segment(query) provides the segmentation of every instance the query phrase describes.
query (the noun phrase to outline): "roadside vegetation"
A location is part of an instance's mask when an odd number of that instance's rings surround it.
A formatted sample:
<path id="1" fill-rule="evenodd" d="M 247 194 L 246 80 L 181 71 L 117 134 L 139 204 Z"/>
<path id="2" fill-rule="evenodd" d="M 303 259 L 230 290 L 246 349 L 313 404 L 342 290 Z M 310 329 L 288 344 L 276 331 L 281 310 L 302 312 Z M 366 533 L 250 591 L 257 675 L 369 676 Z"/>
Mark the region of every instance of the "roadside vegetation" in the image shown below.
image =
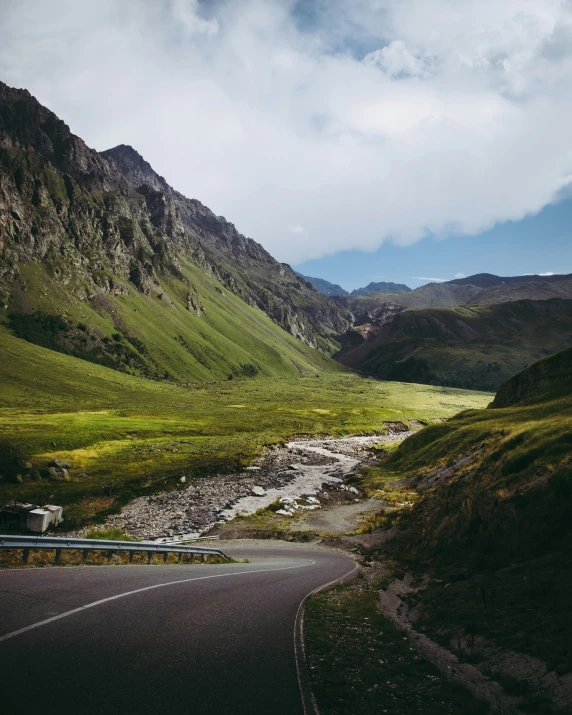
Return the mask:
<path id="1" fill-rule="evenodd" d="M 469 691 L 448 681 L 438 668 L 416 653 L 407 635 L 380 613 L 377 607 L 377 594 L 380 584 L 369 584 L 366 579 L 359 579 L 354 584 L 339 586 L 332 590 L 312 597 L 308 603 L 305 618 L 306 649 L 312 689 L 322 715 L 368 715 L 387 712 L 396 715 L 481 715 L 489 712 L 488 705 L 475 699 Z"/>
<path id="2" fill-rule="evenodd" d="M 390 454 L 381 457 L 377 465 L 362 469 L 362 489 L 381 498 L 393 508 L 363 524 L 361 532 L 386 531 L 376 558 L 393 557 L 403 570 L 413 575 L 417 584 L 402 600 L 401 614 L 409 613 L 413 626 L 500 684 L 506 695 L 518 699 L 518 708 L 525 713 L 571 713 L 572 696 L 572 629 L 569 616 L 572 588 L 572 349 L 540 361 L 504 384 L 490 409 L 464 411 L 449 421 L 432 425 L 409 438 Z"/>

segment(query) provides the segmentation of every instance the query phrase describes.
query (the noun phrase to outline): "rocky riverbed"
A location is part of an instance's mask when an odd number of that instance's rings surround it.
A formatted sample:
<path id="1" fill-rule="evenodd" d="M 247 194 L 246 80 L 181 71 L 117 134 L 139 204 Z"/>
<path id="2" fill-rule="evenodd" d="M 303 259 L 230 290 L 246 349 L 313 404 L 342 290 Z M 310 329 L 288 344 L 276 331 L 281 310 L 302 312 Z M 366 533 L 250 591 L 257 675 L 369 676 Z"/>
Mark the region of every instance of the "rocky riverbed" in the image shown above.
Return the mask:
<path id="1" fill-rule="evenodd" d="M 137 538 L 150 539 L 195 538 L 218 524 L 232 520 L 235 516 L 250 514 L 284 497 L 296 498 L 315 495 L 326 485 L 340 484 L 371 456 L 369 448 L 372 444 L 401 441 L 412 432 L 390 427 L 386 435 L 294 441 L 281 448 L 272 449 L 256 463 L 239 474 L 219 475 L 187 481 L 184 477 L 176 490 L 138 498 L 126 505 L 119 514 L 113 515 L 106 522 L 106 527 L 118 527 Z"/>

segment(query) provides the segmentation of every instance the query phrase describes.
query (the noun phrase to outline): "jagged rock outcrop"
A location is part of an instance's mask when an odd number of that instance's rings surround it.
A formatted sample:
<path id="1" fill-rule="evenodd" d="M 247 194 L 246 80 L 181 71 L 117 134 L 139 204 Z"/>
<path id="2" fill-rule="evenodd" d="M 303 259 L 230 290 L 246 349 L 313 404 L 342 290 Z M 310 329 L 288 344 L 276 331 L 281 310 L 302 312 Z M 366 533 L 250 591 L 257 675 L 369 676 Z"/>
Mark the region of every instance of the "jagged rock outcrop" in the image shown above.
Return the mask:
<path id="1" fill-rule="evenodd" d="M 278 324 L 311 346 L 331 350 L 333 335 L 343 332 L 349 325 L 349 314 L 307 286 L 289 267 L 277 262 L 257 243 L 241 235 L 232 224 L 212 213 L 207 207 L 176 192 L 130 147 L 122 147 L 100 154 L 86 145 L 67 125 L 25 90 L 13 89 L 0 82 L 0 306 L 8 307 L 15 290 L 26 293 L 20 265 L 31 262 L 42 263 L 61 285 L 83 300 L 91 298 L 97 291 L 123 294 L 130 289 L 162 295 L 161 281 L 164 276 L 180 276 L 180 262 L 187 259 L 221 281 L 227 289 L 268 314 Z M 190 307 L 196 312 L 203 307 Z"/>
<path id="2" fill-rule="evenodd" d="M 351 316 L 345 309 L 336 306 L 324 296 L 315 291 L 307 282 L 286 264 L 279 263 L 257 242 L 240 234 L 234 225 L 221 216 L 217 216 L 197 199 L 189 199 L 171 187 L 136 150 L 127 145 L 121 145 L 101 153 L 138 192 L 153 190 L 169 198 L 178 209 L 183 223 L 190 233 L 198 237 L 208 254 L 212 256 L 211 266 L 214 273 L 225 286 L 250 304 L 263 310 L 276 322 L 297 337 L 315 347 L 320 347 L 330 334 L 340 334 L 350 326 Z"/>

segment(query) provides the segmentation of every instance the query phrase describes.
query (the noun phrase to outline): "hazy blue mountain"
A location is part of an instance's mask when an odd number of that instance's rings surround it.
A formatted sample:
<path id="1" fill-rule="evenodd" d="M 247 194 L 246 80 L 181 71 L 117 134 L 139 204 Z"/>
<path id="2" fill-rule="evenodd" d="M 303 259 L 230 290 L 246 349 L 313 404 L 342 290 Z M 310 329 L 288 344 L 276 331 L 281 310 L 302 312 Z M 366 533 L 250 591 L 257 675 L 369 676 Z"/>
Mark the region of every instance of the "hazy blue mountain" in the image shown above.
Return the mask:
<path id="1" fill-rule="evenodd" d="M 299 276 L 308 282 L 319 292 L 327 296 L 342 296 L 350 294 L 339 285 L 331 283 L 324 279 L 313 277 L 305 276 L 299 273 L 298 274 Z"/>
<path id="2" fill-rule="evenodd" d="M 404 284 L 399 284 L 392 282 L 370 282 L 367 286 L 353 290 L 350 295 L 355 296 L 366 295 L 374 293 L 402 293 L 411 291 L 411 288 Z"/>

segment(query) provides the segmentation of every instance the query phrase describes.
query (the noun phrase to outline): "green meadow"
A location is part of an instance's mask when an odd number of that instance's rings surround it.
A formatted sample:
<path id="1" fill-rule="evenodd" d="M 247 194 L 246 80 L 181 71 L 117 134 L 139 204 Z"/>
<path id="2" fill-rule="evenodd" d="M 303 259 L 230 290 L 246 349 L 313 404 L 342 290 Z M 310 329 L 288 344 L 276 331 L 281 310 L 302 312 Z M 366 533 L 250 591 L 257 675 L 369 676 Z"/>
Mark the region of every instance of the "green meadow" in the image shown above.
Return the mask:
<path id="1" fill-rule="evenodd" d="M 266 445 L 276 444 L 298 435 L 383 433 L 385 421 L 417 419 L 426 422 L 447 418 L 464 409 L 483 407 L 492 399 L 490 394 L 446 388 L 365 379 L 351 373 L 311 371 L 300 377 L 255 377 L 180 385 L 133 376 L 28 343 L 0 328 L 0 475 L 0 500 L 50 501 L 67 505 L 67 525 L 84 523 L 113 509 L 138 494 L 174 486 L 183 473 L 188 477 L 223 470 L 240 470 Z M 29 461 L 40 471 L 55 457 L 70 462 L 72 481 L 31 481 L 16 483 L 17 459 Z M 84 471 L 89 477 L 77 478 Z"/>

